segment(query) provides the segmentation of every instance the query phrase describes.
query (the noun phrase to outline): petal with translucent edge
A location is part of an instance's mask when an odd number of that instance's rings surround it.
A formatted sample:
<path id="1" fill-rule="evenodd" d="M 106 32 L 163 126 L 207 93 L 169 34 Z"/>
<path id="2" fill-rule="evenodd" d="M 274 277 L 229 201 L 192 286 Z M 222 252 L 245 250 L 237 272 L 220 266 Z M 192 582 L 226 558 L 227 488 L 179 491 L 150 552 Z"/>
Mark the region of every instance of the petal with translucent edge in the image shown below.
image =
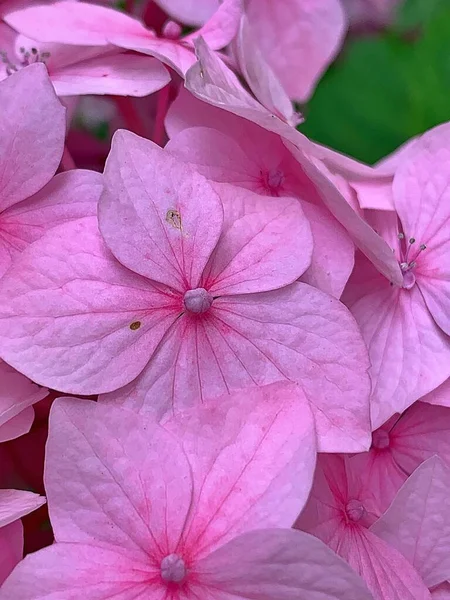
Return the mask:
<path id="1" fill-rule="evenodd" d="M 31 425 L 34 415 L 33 410 L 27 410 L 35 403 L 45 398 L 48 394 L 48 390 L 39 387 L 24 376 L 2 361 L 0 361 L 0 440 L 5 441 L 16 437 L 27 432 Z M 16 419 L 21 415 L 21 419 Z"/>
<path id="2" fill-rule="evenodd" d="M 266 108 L 287 122 L 295 126 L 297 123 L 298 118 L 295 113 L 293 106 L 278 78 L 264 58 L 261 51 L 256 38 L 246 17 L 243 17 L 240 24 L 239 33 L 235 43 L 234 48 L 239 64 L 240 69 L 244 77 L 255 96 Z"/>
<path id="3" fill-rule="evenodd" d="M 222 235 L 213 253 L 202 277 L 202 286 L 215 296 L 261 292 L 279 288 L 294 282 L 305 272 L 311 262 L 313 243 L 310 227 L 299 202 L 293 198 L 277 198 L 276 202 L 269 198 L 255 198 L 258 211 L 243 216 L 235 221 Z"/>
<path id="4" fill-rule="evenodd" d="M 161 600 L 165 599 L 165 589 L 158 584 L 152 584 L 156 569 L 151 567 L 148 561 L 132 559 L 119 550 L 107 549 L 91 545 L 58 543 L 27 556 L 12 573 L 0 590 L 0 600 L 7 600 L 12 597 L 16 600 L 49 600 L 60 598 L 66 600 L 79 600 L 80 596 L 88 600 L 148 600 L 150 593 L 152 599 Z"/>
<path id="5" fill-rule="evenodd" d="M 347 295 L 352 297 L 349 305 L 368 347 L 371 361 L 372 396 L 371 401 L 373 430 L 378 428 L 394 414 L 403 412 L 407 407 L 444 381 L 450 374 L 450 345 L 448 339 L 436 325 L 427 308 L 416 284 L 411 290 L 397 288 L 388 284 L 363 257 L 358 257 L 356 268 L 349 282 Z"/>
<path id="6" fill-rule="evenodd" d="M 206 585 L 225 592 L 230 600 L 254 599 L 263 600 L 322 600 L 371 600 L 371 595 L 362 581 L 346 563 L 317 539 L 302 532 L 286 529 L 267 529 L 244 534 L 231 541 L 198 564 L 197 571 Z"/>
<path id="7" fill-rule="evenodd" d="M 39 191 L 53 176 L 60 162 L 63 150 L 65 133 L 65 110 L 56 95 L 44 65 L 40 64 L 33 64 L 12 75 L 2 82 L 0 89 L 0 104 L 2 108 L 0 118 L 0 163 L 2 167 L 0 181 L 0 211 L 18 203 Z"/>
<path id="8" fill-rule="evenodd" d="M 196 405 L 205 398 L 215 397 L 234 390 L 263 385 L 282 380 L 298 382 L 304 391 L 314 414 L 319 437 L 319 449 L 326 452 L 356 452 L 366 450 L 370 445 L 370 428 L 368 411 L 369 380 L 366 372 L 368 365 L 366 350 L 354 320 L 342 304 L 333 298 L 305 284 L 296 283 L 283 289 L 264 293 L 225 297 L 214 300 L 212 307 L 203 319 L 183 318 L 183 324 L 171 331 L 160 346 L 142 375 L 127 387 L 105 397 L 109 402 L 119 402 L 137 411 L 156 413 L 160 417 L 171 411 L 177 412 L 188 406 Z"/>
<path id="9" fill-rule="evenodd" d="M 0 527 L 4 527 L 37 509 L 45 503 L 45 499 L 37 494 L 27 491 L 0 489 Z"/>
<path id="10" fill-rule="evenodd" d="M 170 419 L 164 424 L 181 442 L 192 469 L 194 483 L 193 510 L 186 523 L 184 537 L 186 548 L 193 557 L 200 558 L 241 533 L 262 527 L 290 527 L 307 499 L 313 480 L 316 455 L 315 431 L 313 417 L 301 388 L 294 384 L 281 382 L 270 385 L 236 392 L 231 395 L 207 401 L 201 406 Z"/>
<path id="11" fill-rule="evenodd" d="M 102 196 L 99 207 L 99 226 L 109 248 L 124 265 L 140 274 L 170 286 L 180 292 L 197 287 L 202 273 L 221 233 L 223 218 L 222 202 L 210 184 L 190 167 L 175 158 L 150 141 L 125 131 L 119 131 L 114 137 L 112 148 L 105 167 L 105 192 Z"/>
<path id="12" fill-rule="evenodd" d="M 420 402 L 415 403 L 399 418 L 389 434 L 390 442 L 390 449 L 396 462 L 406 474 L 410 474 L 424 461 L 436 454 L 450 466 L 450 440 L 448 434 L 450 426 L 450 408 L 439 406 L 435 406 L 425 403 L 423 397 Z"/>
<path id="13" fill-rule="evenodd" d="M 276 0 L 250 0 L 247 9 L 248 18 L 254 29 L 264 55 L 291 97 L 301 102 L 307 101 L 318 79 L 335 56 L 343 40 L 346 29 L 345 14 L 340 2 L 336 0 Z"/>
<path id="14" fill-rule="evenodd" d="M 23 556 L 23 527 L 21 521 L 18 520 L 4 527 L 0 528 L 0 586 L 4 581 L 14 568 L 21 560 Z"/>
<path id="15" fill-rule="evenodd" d="M 130 412 L 76 399 L 59 399 L 54 403 L 50 416 L 50 428 L 44 477 L 48 500 L 50 516 L 56 541 L 84 544 L 110 549 L 150 565 L 159 565 L 164 556 L 172 553 L 180 539 L 192 500 L 192 479 L 185 453 L 174 437 L 151 420 Z"/>
<path id="16" fill-rule="evenodd" d="M 207 22 L 197 31 L 183 38 L 183 42 L 190 44 L 194 42 L 197 37 L 201 36 L 212 50 L 218 50 L 227 46 L 233 39 L 237 33 L 243 8 L 243 0 L 222 0 L 218 8 Z"/>
<path id="17" fill-rule="evenodd" d="M 170 76 L 168 72 L 160 62 L 149 57 L 137 56 L 129 54 L 114 54 L 94 58 L 56 69 L 51 71 L 51 79 L 57 94 L 62 96 L 88 94 L 108 94 L 125 95 L 139 97 L 146 96 L 159 90 L 170 82 Z"/>
<path id="18" fill-rule="evenodd" d="M 167 289 L 159 288 L 151 282 L 128 270 L 115 260 L 105 245 L 98 230 L 96 217 L 88 217 L 55 228 L 24 251 L 0 283 L 0 334 L 2 358 L 39 384 L 70 393 L 91 394 L 117 389 L 135 378 L 143 369 L 163 335 L 181 312 L 181 299 Z"/>
<path id="19" fill-rule="evenodd" d="M 31 243 L 43 236 L 48 230 L 60 224 L 84 217 L 97 215 L 97 206 L 103 187 L 102 175 L 86 170 L 77 169 L 59 174 L 52 178 L 47 185 L 34 195 L 4 211 L 0 217 L 0 251 L 2 256 L 0 274 L 3 274 L 16 256 Z"/>
<path id="20" fill-rule="evenodd" d="M 450 543 L 450 469 L 435 455 L 430 458 L 416 469 L 400 490 L 388 510 L 371 528 L 372 532 L 401 553 L 412 564 L 422 577 L 426 586 L 430 588 L 450 579 L 450 556 L 448 550 Z"/>

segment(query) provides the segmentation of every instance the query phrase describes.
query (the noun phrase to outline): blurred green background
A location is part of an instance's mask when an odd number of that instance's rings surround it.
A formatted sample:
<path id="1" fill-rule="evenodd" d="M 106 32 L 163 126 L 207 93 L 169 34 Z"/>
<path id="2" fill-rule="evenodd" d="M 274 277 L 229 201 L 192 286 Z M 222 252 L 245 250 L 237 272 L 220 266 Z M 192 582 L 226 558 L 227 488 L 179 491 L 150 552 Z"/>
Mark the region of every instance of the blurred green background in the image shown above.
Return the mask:
<path id="1" fill-rule="evenodd" d="M 299 126 L 300 130 L 313 139 L 368 163 L 374 163 L 390 153 L 407 140 L 444 121 L 450 121 L 450 0 L 407 0 L 398 11 L 393 23 L 386 30 L 362 34 L 357 32 L 350 33 L 340 55 L 327 72 L 319 84 L 313 97 L 305 107 L 300 107 L 306 118 L 306 122 Z"/>

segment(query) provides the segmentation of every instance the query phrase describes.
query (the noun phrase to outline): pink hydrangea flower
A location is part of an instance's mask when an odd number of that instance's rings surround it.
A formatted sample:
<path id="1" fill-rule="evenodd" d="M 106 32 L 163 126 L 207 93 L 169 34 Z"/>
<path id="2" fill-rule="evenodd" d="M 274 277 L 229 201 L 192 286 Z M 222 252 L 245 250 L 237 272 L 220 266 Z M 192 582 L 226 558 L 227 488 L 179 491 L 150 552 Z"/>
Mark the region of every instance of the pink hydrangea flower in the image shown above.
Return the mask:
<path id="1" fill-rule="evenodd" d="M 23 530 L 20 518 L 35 510 L 45 503 L 45 499 L 36 494 L 30 492 L 14 490 L 0 490 L 0 583 L 1 585 L 22 558 L 23 552 Z"/>
<path id="2" fill-rule="evenodd" d="M 319 459 L 312 491 L 307 504 L 297 521 L 295 526 L 316 536 L 327 544 L 350 564 L 364 579 L 376 600 L 427 600 L 431 598 L 428 588 L 445 580 L 448 572 L 448 561 L 443 561 L 444 548 L 448 548 L 450 528 L 449 508 L 450 472 L 435 456 L 421 465 L 401 488 L 391 507 L 383 517 L 378 501 L 376 484 L 372 490 L 371 479 L 365 476 L 365 463 L 359 460 L 359 456 L 349 457 L 334 455 L 322 455 Z M 442 528 L 442 539 L 438 536 Z"/>
<path id="3" fill-rule="evenodd" d="M 4 274 L 15 257 L 32 242 L 38 239 L 54 226 L 88 215 L 95 215 L 97 204 L 102 188 L 101 175 L 88 171 L 76 170 L 54 176 L 62 157 L 65 134 L 65 110 L 56 96 L 43 64 L 34 64 L 11 76 L 0 85 L 0 163 L 1 167 L 0 190 L 0 276 Z"/>
<path id="4" fill-rule="evenodd" d="M 58 227 L 26 251 L 3 280 L 0 289 L 0 332 L 2 357 L 35 381 L 66 392 L 88 394 L 114 392 L 102 400 L 124 403 L 136 410 L 164 414 L 234 390 L 286 379 L 300 383 L 315 413 L 321 448 L 331 451 L 361 451 L 369 445 L 367 354 L 352 316 L 340 302 L 311 286 L 296 281 L 310 265 L 312 248 L 310 228 L 296 199 L 265 199 L 245 190 L 235 209 L 237 219 L 228 219 L 223 228 L 223 208 L 219 196 L 201 175 L 154 144 L 127 132 L 118 132 L 105 171 L 106 189 L 99 202 L 100 235 L 95 217 Z"/>
<path id="5" fill-rule="evenodd" d="M 377 428 L 394 414 L 400 412 L 445 381 L 450 375 L 450 343 L 449 299 L 450 293 L 448 267 L 450 252 L 449 220 L 450 214 L 449 201 L 448 142 L 450 138 L 450 124 L 444 124 L 426 133 L 410 147 L 396 170 L 393 185 L 393 194 L 396 212 L 375 212 L 367 217 L 391 247 L 402 274 L 403 281 L 400 286 L 379 275 L 365 260 L 359 259 L 346 292 L 346 300 L 358 322 L 369 349 L 372 364 L 371 375 L 373 384 L 372 401 L 372 424 Z"/>
<path id="6" fill-rule="evenodd" d="M 90 94 L 106 94 L 140 96 L 145 96 L 157 91 L 169 83 L 170 75 L 160 62 L 152 58 L 119 51 L 113 47 L 88 47 L 51 43 L 42 43 L 16 33 L 5 24 L 0 23 L 0 80 L 5 78 L 31 64 L 40 62 L 46 65 L 51 80 L 58 96 L 72 96 Z"/>
<path id="7" fill-rule="evenodd" d="M 312 415 L 295 386 L 280 384 L 254 390 L 205 406 L 161 426 L 131 412 L 72 399 L 57 400 L 52 410 L 46 462 L 46 488 L 56 544 L 24 559 L 0 590 L 1 600 L 14 596 L 15 600 L 74 599 L 82 596 L 88 600 L 170 597 L 174 600 L 201 598 L 271 599 L 312 599 L 367 600 L 371 597 L 355 574 L 318 540 L 289 528 L 296 516 L 298 504 L 305 501 L 312 480 L 315 458 L 315 437 Z M 321 566 L 327 564 L 327 575 L 322 577 Z"/>
<path id="8" fill-rule="evenodd" d="M 241 0 L 224 0 L 202 29 L 181 38 L 181 28 L 173 23 L 169 23 L 162 38 L 158 37 L 152 30 L 148 29 L 138 20 L 120 11 L 110 8 L 87 3 L 63 0 L 54 4 L 32 6 L 16 10 L 4 16 L 5 21 L 16 30 L 41 42 L 49 42 L 79 46 L 98 46 L 107 48 L 113 46 L 153 56 L 170 66 L 183 76 L 191 65 L 195 63 L 194 42 L 201 35 L 213 50 L 218 50 L 228 45 L 236 34 L 242 10 Z"/>

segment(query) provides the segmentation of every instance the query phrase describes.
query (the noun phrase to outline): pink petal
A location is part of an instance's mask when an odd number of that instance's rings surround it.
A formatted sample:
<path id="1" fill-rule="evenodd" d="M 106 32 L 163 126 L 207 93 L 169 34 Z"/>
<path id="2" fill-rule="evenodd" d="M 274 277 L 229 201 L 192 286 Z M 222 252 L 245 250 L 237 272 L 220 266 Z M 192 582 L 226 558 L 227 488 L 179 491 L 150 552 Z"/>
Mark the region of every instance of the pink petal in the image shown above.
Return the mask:
<path id="1" fill-rule="evenodd" d="M 263 531 L 255 531 L 236 538 L 199 563 L 197 569 L 206 585 L 224 592 L 229 599 L 257 598 L 261 600 L 321 600 L 370 600 L 371 596 L 361 579 L 337 556 L 318 540 L 304 533 L 292 530 L 270 529 Z"/>
<path id="2" fill-rule="evenodd" d="M 450 583 L 446 582 L 442 584 L 431 590 L 431 595 L 433 600 L 449 600 L 450 596 Z"/>
<path id="3" fill-rule="evenodd" d="M 295 126 L 298 121 L 298 117 L 295 112 L 292 104 L 286 92 L 275 74 L 264 58 L 261 51 L 255 36 L 246 17 L 242 17 L 241 23 L 238 36 L 235 43 L 235 49 L 237 56 L 240 69 L 246 81 L 257 99 L 270 111 L 287 122 Z"/>
<path id="4" fill-rule="evenodd" d="M 223 217 L 223 209 L 219 198 L 207 181 L 192 169 L 149 141 L 125 131 L 121 131 L 115 134 L 112 147 L 105 170 L 106 191 L 101 198 L 99 209 L 99 221 L 102 234 L 111 250 L 122 263 L 136 272 L 183 292 L 188 289 L 197 287 L 200 277 L 221 233 Z"/>
<path id="5" fill-rule="evenodd" d="M 45 498 L 31 492 L 15 490 L 0 489 L 0 527 L 4 527 L 37 509 L 45 503 Z"/>
<path id="6" fill-rule="evenodd" d="M 96 215 L 98 201 L 103 188 L 103 181 L 101 175 L 88 170 L 74 170 L 67 172 L 61 173 L 52 178 L 48 184 L 33 196 L 7 209 L 2 213 L 0 223 L 1 240 L 0 244 L 1 258 L 0 276 L 6 271 L 13 259 L 31 243 L 43 236 L 48 230 L 60 224 L 84 217 Z"/>
<path id="7" fill-rule="evenodd" d="M 194 485 L 193 503 L 195 507 L 186 523 L 184 538 L 187 546 L 196 557 L 202 557 L 239 534 L 261 527 L 290 527 L 307 499 L 313 480 L 316 455 L 316 444 L 313 418 L 303 393 L 297 385 L 282 382 L 256 389 L 250 389 L 207 402 L 200 407 L 182 413 L 174 419 L 169 419 L 164 426 L 180 439 L 192 469 Z M 202 450 L 199 454 L 199 442 Z"/>
<path id="8" fill-rule="evenodd" d="M 90 217 L 57 227 L 25 250 L 1 281 L 0 300 L 0 336 L 3 341 L 2 354 L 6 361 L 38 383 L 46 381 L 49 387 L 73 393 L 90 394 L 116 389 L 134 379 L 144 367 L 161 338 L 181 312 L 181 302 L 179 298 L 124 268 L 113 258 L 103 242 L 97 228 L 97 218 Z"/>
<path id="9" fill-rule="evenodd" d="M 254 198 L 259 211 L 238 218 L 221 237 L 202 278 L 202 286 L 215 296 L 261 292 L 280 288 L 297 280 L 310 265 L 313 245 L 310 227 L 298 201 L 293 198 L 278 198 L 275 203 L 271 198 Z"/>
<path id="10" fill-rule="evenodd" d="M 170 82 L 170 75 L 160 62 L 152 58 L 127 54 L 117 54 L 113 55 L 94 58 L 57 69 L 51 70 L 51 79 L 58 95 L 107 94 L 127 95 L 140 97 L 151 94 L 161 89 Z"/>
<path id="11" fill-rule="evenodd" d="M 196 26 L 204 24 L 214 13 L 220 7 L 220 0 L 154 0 L 158 5 L 174 19 L 186 24 Z"/>
<path id="12" fill-rule="evenodd" d="M 426 586 L 431 588 L 450 578 L 450 556 L 448 550 L 450 543 L 450 469 L 435 455 L 417 468 L 400 490 L 387 512 L 372 526 L 371 531 L 401 553 L 419 572 Z"/>
<path id="13" fill-rule="evenodd" d="M 65 131 L 65 111 L 56 96 L 47 74 L 46 68 L 41 64 L 34 64 L 12 75 L 2 82 L 0 89 L 0 103 L 2 108 L 0 118 L 0 162 L 2 166 L 2 175 L 0 179 L 0 210 L 3 210 L 27 198 L 41 189 L 51 178 L 59 165 L 63 150 Z"/>
<path id="14" fill-rule="evenodd" d="M 206 23 L 197 31 L 185 37 L 183 41 L 187 43 L 193 43 L 200 35 L 212 50 L 218 50 L 228 45 L 233 39 L 237 33 L 242 12 L 242 0 L 222 0 L 216 11 Z"/>
<path id="15" fill-rule="evenodd" d="M 155 595 L 150 582 L 151 569 L 145 561 L 139 562 L 126 556 L 124 552 L 80 544 L 68 544 L 58 543 L 27 556 L 16 568 L 0 590 L 0 600 L 11 598 L 15 600 L 51 600 L 55 599 L 78 600 L 82 597 L 91 600 L 148 600 L 150 593 L 154 599 L 162 600 L 163 596 Z"/>
<path id="16" fill-rule="evenodd" d="M 23 554 L 23 527 L 21 521 L 19 520 L 4 527 L 0 528 L 0 586 L 4 582 L 16 565 L 21 561 Z"/>
<path id="17" fill-rule="evenodd" d="M 450 298 L 450 271 L 448 267 L 450 252 L 449 230 L 450 216 L 449 156 L 448 145 L 450 137 L 450 124 L 446 123 L 433 129 L 425 134 L 411 146 L 396 173 L 393 186 L 394 202 L 407 238 L 415 238 L 417 249 L 423 244 L 427 247 L 417 258 L 416 278 L 427 305 L 436 322 L 446 334 L 450 334 L 450 323 L 448 309 Z"/>
<path id="18" fill-rule="evenodd" d="M 109 43 L 109 38 L 117 34 L 122 35 L 147 36 L 151 33 L 137 20 L 121 11 L 85 2 L 62 1 L 51 4 L 33 5 L 10 12 L 3 19 L 16 30 L 25 35 L 43 42 L 51 42 L 74 45 L 95 46 L 105 46 Z"/>
<path id="19" fill-rule="evenodd" d="M 50 515 L 56 541 L 92 545 L 98 548 L 105 548 L 153 568 L 166 554 L 170 554 L 178 543 L 191 503 L 192 481 L 188 463 L 181 447 L 172 436 L 153 422 L 130 412 L 75 399 L 58 399 L 53 405 L 50 417 L 50 432 L 47 448 L 45 479 Z"/>
<path id="20" fill-rule="evenodd" d="M 298 160 L 306 174 L 316 186 L 324 204 L 333 215 L 344 227 L 358 248 L 363 252 L 382 274 L 395 284 L 401 286 L 403 282 L 403 277 L 397 260 L 388 244 L 353 210 L 331 179 L 330 174 L 324 165 L 315 159 L 308 159 L 305 154 L 291 144 L 287 144 L 294 157 Z"/>
<path id="21" fill-rule="evenodd" d="M 450 466 L 450 440 L 448 434 L 450 426 L 450 409 L 440 406 L 432 406 L 421 401 L 414 404 L 403 414 L 389 433 L 391 452 L 397 463 L 405 473 L 410 474 L 424 461 L 436 454 Z"/>
<path id="22" fill-rule="evenodd" d="M 271 0 L 250 0 L 248 4 L 247 15 L 261 45 L 262 52 L 292 99 L 304 102 L 309 98 L 318 79 L 335 56 L 343 40 L 346 28 L 344 11 L 339 1 L 335 0 L 279 0 L 275 3 Z"/>
<path id="23" fill-rule="evenodd" d="M 1 441 L 14 438 L 28 431 L 33 420 L 34 414 L 32 410 L 27 410 L 35 403 L 45 398 L 48 394 L 48 390 L 41 388 L 19 373 L 7 364 L 0 360 L 0 437 Z"/>
<path id="24" fill-rule="evenodd" d="M 350 292 L 354 297 L 349 304 L 368 347 L 371 363 L 372 394 L 371 401 L 373 430 L 377 428 L 390 418 L 393 414 L 402 412 L 415 401 L 444 381 L 450 375 L 450 347 L 447 338 L 435 324 L 425 305 L 420 292 L 416 286 L 409 290 L 390 286 L 364 259 L 357 259 L 357 269 L 348 284 Z"/>
<path id="25" fill-rule="evenodd" d="M 127 387 L 110 395 L 108 399 L 139 411 L 157 413 L 160 417 L 169 411 L 177 412 L 185 407 L 196 405 L 205 398 L 216 397 L 234 390 L 263 385 L 286 379 L 300 383 L 311 405 L 316 421 L 320 450 L 330 452 L 349 452 L 366 450 L 370 444 L 368 409 L 369 382 L 365 372 L 368 366 L 365 348 L 355 323 L 345 307 L 333 298 L 305 284 L 296 283 L 282 290 L 216 299 L 205 319 L 183 318 L 181 324 L 167 335 L 142 375 Z"/>
<path id="26" fill-rule="evenodd" d="M 393 177 L 380 177 L 379 180 L 356 181 L 351 183 L 352 187 L 356 190 L 358 198 L 359 206 L 363 209 L 385 210 L 390 211 L 395 210 L 392 189 Z"/>
<path id="27" fill-rule="evenodd" d="M 439 406 L 450 407 L 450 379 L 447 380 L 428 394 L 421 398 L 422 401 L 430 404 Z"/>

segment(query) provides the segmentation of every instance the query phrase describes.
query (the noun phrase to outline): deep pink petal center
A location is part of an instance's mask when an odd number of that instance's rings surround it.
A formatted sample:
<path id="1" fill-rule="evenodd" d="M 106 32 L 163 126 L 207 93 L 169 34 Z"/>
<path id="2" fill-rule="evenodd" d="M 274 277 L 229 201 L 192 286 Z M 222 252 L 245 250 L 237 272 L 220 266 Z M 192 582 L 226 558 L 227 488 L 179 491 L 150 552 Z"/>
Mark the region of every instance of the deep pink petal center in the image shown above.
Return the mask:
<path id="1" fill-rule="evenodd" d="M 179 555 L 175 554 L 170 554 L 162 559 L 161 564 L 161 575 L 162 579 L 166 582 L 181 583 L 185 579 L 187 572 L 186 566 L 184 561 Z"/>
<path id="2" fill-rule="evenodd" d="M 277 196 L 281 195 L 281 190 L 285 180 L 285 176 L 283 171 L 279 169 L 273 169 L 261 174 L 262 178 L 262 183 L 264 190 L 268 193 L 273 196 Z"/>
<path id="3" fill-rule="evenodd" d="M 355 523 L 361 520 L 365 514 L 366 511 L 363 505 L 358 499 L 352 499 L 347 502 L 345 509 L 348 520 Z"/>
<path id="4" fill-rule="evenodd" d="M 372 447 L 378 449 L 384 449 L 390 446 L 390 439 L 389 434 L 386 430 L 380 429 L 372 432 Z"/>
<path id="5" fill-rule="evenodd" d="M 198 314 L 206 312 L 211 306 L 213 301 L 213 297 L 208 291 L 203 288 L 195 288 L 197 289 L 188 290 L 184 295 L 184 305 L 186 310 L 191 313 Z"/>

